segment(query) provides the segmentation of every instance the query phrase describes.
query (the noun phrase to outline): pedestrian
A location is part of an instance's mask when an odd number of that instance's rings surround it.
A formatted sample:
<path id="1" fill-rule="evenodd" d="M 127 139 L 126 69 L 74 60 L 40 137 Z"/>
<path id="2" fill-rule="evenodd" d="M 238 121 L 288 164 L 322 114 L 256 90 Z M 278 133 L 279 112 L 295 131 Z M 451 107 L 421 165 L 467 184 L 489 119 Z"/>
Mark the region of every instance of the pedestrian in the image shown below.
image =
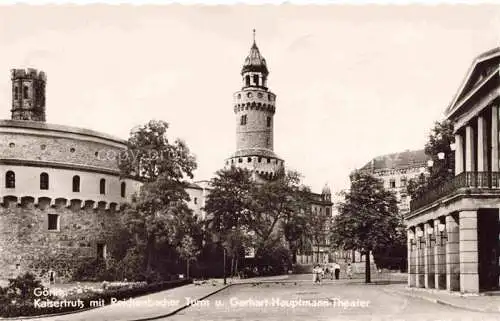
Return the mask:
<path id="1" fill-rule="evenodd" d="M 321 283 L 322 278 L 324 271 L 323 273 L 323 269 L 321 265 L 318 265 L 318 283 L 322 284 Z"/>
<path id="2" fill-rule="evenodd" d="M 339 279 L 340 273 L 340 265 L 336 262 L 334 263 L 335 279 L 337 280 Z"/>
<path id="3" fill-rule="evenodd" d="M 317 282 L 317 267 L 318 266 L 314 265 L 312 270 L 313 280 L 313 284 Z"/>
<path id="4" fill-rule="evenodd" d="M 346 270 L 347 275 L 349 279 L 352 279 L 353 270 L 352 269 L 351 263 L 348 263 Z"/>

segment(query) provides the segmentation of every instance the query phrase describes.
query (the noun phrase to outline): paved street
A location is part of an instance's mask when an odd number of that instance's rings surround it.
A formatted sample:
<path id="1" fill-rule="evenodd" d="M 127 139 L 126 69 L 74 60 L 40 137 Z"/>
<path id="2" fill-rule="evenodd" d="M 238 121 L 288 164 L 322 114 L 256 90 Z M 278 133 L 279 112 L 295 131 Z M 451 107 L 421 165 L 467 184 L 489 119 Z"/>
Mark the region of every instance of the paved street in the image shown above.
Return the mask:
<path id="1" fill-rule="evenodd" d="M 438 304 L 415 298 L 411 298 L 384 291 L 385 285 L 365 285 L 357 280 L 351 283 L 347 280 L 333 281 L 326 282 L 320 285 L 314 285 L 304 280 L 297 279 L 296 283 L 279 281 L 254 285 L 250 284 L 234 285 L 168 318 L 160 319 L 173 321 L 190 320 L 264 320 L 268 321 L 279 320 L 428 320 L 500 320 L 500 314 L 493 314 L 473 312 Z M 304 305 L 309 304 L 330 304 L 327 306 L 290 306 L 295 303 Z"/>

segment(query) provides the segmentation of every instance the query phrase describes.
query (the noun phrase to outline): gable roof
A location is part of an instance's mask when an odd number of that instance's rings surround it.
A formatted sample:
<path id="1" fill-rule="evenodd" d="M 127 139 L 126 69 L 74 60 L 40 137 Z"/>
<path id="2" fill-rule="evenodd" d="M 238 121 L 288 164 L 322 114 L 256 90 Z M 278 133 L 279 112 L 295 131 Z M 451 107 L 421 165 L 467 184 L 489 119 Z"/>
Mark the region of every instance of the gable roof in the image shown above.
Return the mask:
<path id="1" fill-rule="evenodd" d="M 389 154 L 380 156 L 374 158 L 359 170 L 373 170 L 396 169 L 414 167 L 424 166 L 429 158 L 425 153 L 424 150 L 415 150 L 413 151 L 407 150 L 403 152 Z"/>
<path id="2" fill-rule="evenodd" d="M 500 47 L 496 47 L 481 54 L 475 58 L 464 79 L 462 83 L 449 106 L 447 108 L 445 113 L 450 114 L 453 110 L 459 101 L 467 95 L 476 85 L 480 83 L 483 78 L 481 74 L 487 66 L 488 64 L 493 65 L 493 69 L 500 67 Z"/>

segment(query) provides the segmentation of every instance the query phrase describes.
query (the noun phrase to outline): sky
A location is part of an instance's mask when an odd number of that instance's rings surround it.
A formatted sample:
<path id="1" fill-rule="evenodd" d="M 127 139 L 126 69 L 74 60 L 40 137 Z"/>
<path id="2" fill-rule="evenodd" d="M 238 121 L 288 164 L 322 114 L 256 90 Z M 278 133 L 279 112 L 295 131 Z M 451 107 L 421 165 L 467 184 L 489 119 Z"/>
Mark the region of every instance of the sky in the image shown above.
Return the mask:
<path id="1" fill-rule="evenodd" d="M 349 173 L 377 156 L 407 150 L 422 149 L 434 122 L 443 119 L 443 112 L 451 101 L 476 56 L 500 44 L 500 5 L 351 5 L 309 6 L 280 5 L 252 6 L 239 5 L 229 6 L 127 6 L 90 5 L 86 6 L 0 6 L 0 119 L 10 119 L 11 95 L 10 69 L 31 67 L 47 72 L 47 122 L 87 128 L 127 139 L 132 128 L 146 123 L 151 119 L 162 119 L 170 124 L 168 137 L 184 139 L 199 163 L 194 180 L 210 179 L 236 149 L 236 132 L 231 94 L 241 89 L 241 67 L 252 43 L 252 29 L 256 28 L 256 42 L 270 69 L 268 86 L 277 96 L 274 124 L 274 150 L 285 162 L 287 168 L 299 171 L 303 176 L 303 182 L 318 193 L 326 182 L 335 193 L 349 186 Z"/>

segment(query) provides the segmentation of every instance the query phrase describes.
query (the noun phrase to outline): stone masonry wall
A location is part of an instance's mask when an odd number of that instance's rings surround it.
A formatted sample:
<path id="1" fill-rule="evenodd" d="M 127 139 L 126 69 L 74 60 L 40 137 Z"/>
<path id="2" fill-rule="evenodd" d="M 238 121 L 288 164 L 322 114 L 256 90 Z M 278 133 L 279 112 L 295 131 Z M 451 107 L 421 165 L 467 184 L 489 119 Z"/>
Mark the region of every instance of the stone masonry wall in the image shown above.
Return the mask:
<path id="1" fill-rule="evenodd" d="M 13 203 L 0 208 L 0 279 L 11 278 L 29 271 L 44 281 L 48 283 L 49 271 L 55 272 L 55 283 L 71 280 L 80 263 L 97 257 L 97 243 L 106 244 L 108 254 L 113 247 L 113 240 L 119 228 L 119 218 L 120 212 L 109 211 L 87 207 L 81 208 L 81 204 L 74 204 L 69 207 L 62 206 L 50 207 L 44 209 L 28 204 L 21 207 Z M 59 231 L 48 230 L 48 214 L 59 214 Z"/>

